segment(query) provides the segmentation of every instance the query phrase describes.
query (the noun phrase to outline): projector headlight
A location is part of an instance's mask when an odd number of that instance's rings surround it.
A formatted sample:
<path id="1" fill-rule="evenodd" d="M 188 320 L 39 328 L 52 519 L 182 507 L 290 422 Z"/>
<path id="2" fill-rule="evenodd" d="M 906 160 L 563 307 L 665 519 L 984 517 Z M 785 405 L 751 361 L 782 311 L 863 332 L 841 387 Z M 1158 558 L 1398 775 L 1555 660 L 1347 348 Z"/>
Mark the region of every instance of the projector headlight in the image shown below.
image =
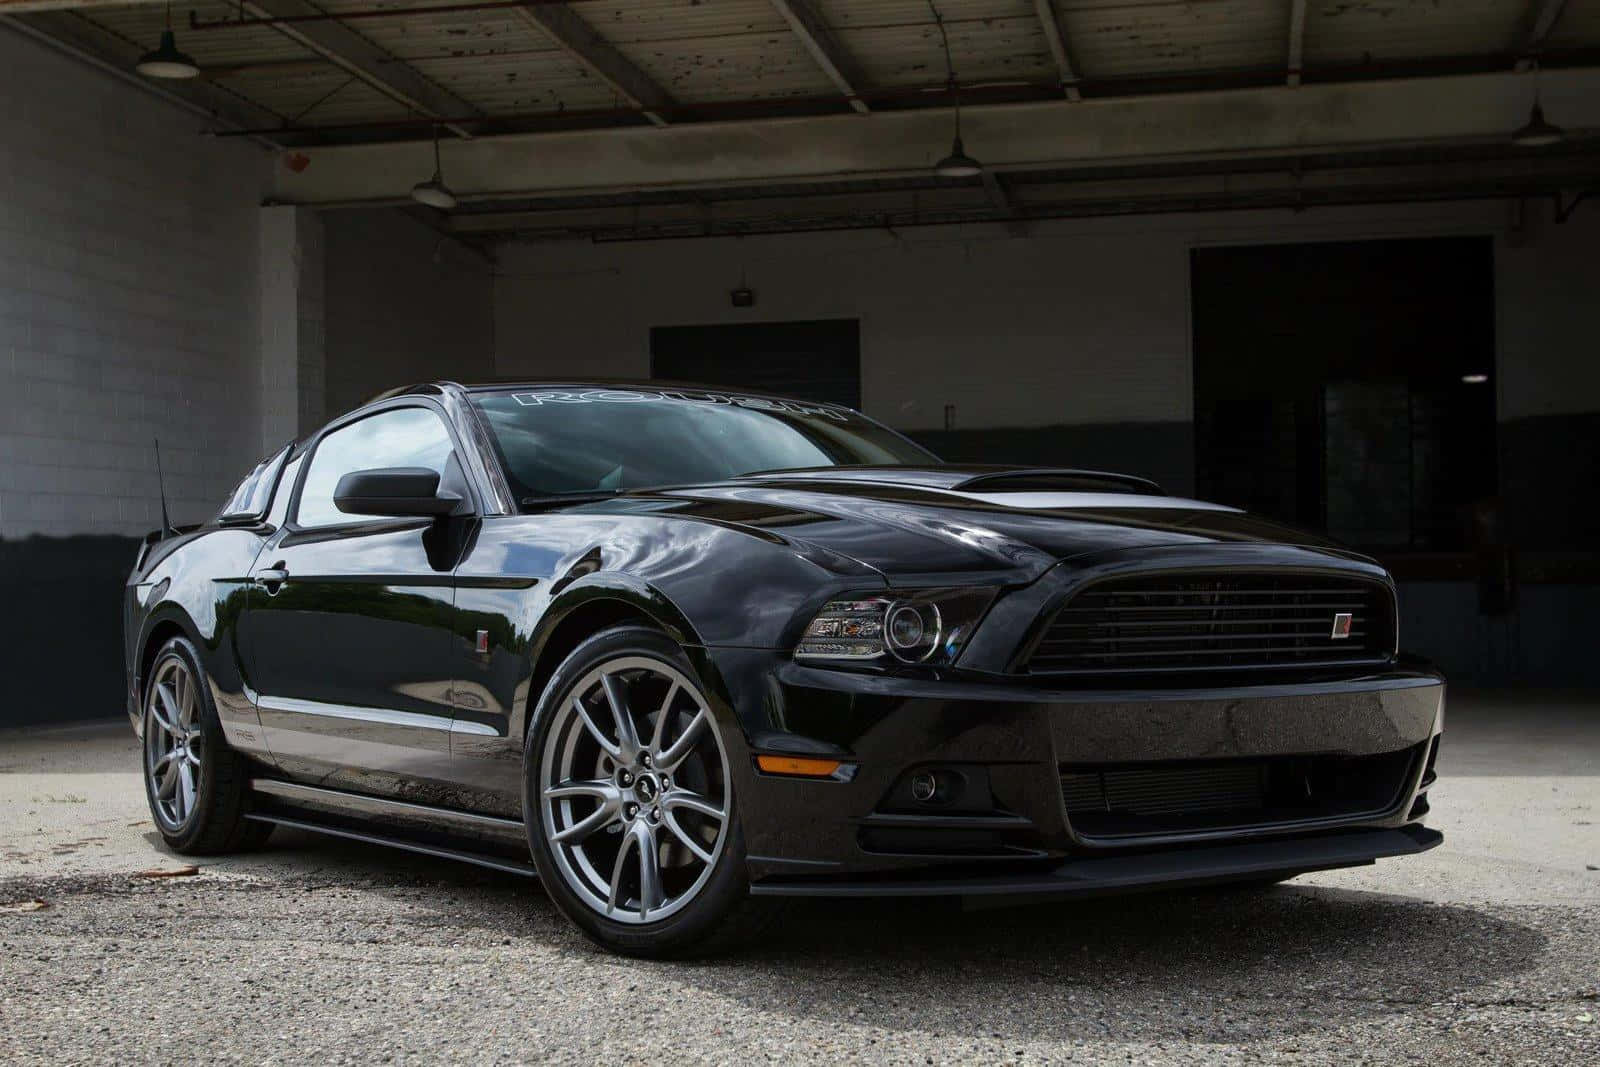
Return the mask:
<path id="1" fill-rule="evenodd" d="M 806 628 L 795 651 L 796 659 L 851 661 L 886 664 L 911 663 L 946 665 L 953 663 L 995 596 L 992 589 L 940 589 L 876 594 L 828 602 Z"/>

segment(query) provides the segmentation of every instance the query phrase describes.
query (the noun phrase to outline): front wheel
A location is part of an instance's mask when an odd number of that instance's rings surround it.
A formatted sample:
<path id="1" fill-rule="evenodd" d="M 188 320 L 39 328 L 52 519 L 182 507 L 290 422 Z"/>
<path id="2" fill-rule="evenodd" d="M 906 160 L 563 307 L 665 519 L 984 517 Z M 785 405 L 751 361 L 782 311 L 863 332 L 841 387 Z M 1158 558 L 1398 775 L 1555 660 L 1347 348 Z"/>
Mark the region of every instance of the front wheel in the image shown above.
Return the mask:
<path id="1" fill-rule="evenodd" d="M 575 648 L 550 679 L 529 730 L 525 759 L 524 814 L 533 857 L 550 898 L 592 939 L 610 950 L 637 956 L 680 956 L 720 950 L 753 934 L 764 909 L 750 899 L 727 746 L 711 705 L 681 649 L 663 633 L 631 625 L 602 632 Z"/>

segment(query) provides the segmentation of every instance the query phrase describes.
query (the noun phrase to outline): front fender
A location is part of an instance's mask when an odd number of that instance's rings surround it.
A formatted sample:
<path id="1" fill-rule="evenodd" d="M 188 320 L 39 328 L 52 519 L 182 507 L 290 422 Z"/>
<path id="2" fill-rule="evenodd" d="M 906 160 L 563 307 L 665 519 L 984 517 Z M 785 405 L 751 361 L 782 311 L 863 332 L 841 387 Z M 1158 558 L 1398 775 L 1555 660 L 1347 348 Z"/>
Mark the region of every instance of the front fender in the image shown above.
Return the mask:
<path id="1" fill-rule="evenodd" d="M 264 541 L 257 531 L 240 529 L 209 531 L 184 543 L 142 574 L 133 577 L 126 589 L 125 660 L 130 715 L 138 728 L 138 699 L 142 691 L 144 663 L 152 644 L 163 632 L 183 633 L 197 649 L 228 744 L 240 750 L 260 754 L 264 746 L 240 646 L 240 626 L 244 620 L 249 592 L 249 571 Z"/>

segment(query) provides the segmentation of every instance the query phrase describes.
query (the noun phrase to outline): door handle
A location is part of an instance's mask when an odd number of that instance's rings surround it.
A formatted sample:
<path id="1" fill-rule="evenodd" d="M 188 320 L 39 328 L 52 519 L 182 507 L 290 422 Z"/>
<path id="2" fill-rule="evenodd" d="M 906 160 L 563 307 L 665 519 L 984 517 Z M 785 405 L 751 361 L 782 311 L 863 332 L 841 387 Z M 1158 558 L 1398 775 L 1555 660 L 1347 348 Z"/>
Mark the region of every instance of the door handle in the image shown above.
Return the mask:
<path id="1" fill-rule="evenodd" d="M 256 572 L 252 579 L 254 584 L 264 589 L 271 595 L 275 595 L 287 581 L 290 574 L 281 561 L 270 568 L 265 568 Z"/>

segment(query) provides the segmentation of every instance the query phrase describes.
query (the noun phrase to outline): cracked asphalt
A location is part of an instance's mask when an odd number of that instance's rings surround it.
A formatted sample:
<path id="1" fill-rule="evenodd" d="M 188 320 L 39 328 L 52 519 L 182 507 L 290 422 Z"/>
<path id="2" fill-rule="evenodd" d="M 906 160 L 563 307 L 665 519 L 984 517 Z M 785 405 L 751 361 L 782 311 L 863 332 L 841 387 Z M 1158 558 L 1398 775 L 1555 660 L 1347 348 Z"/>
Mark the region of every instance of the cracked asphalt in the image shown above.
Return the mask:
<path id="1" fill-rule="evenodd" d="M 262 854 L 201 860 L 193 876 L 143 877 L 191 862 L 165 853 L 151 828 L 137 776 L 137 749 L 125 724 L 0 734 L 0 1059 L 8 1063 L 371 1062 L 1008 1062 L 1600 1063 L 1600 699 L 1503 694 L 1453 700 L 1431 822 L 1446 832 L 1446 845 L 1424 856 L 1313 876 L 1265 891 L 1167 893 L 979 912 L 940 902 L 810 902 L 737 958 L 687 964 L 642 963 L 605 956 L 571 931 L 533 882 L 340 841 L 282 832 Z"/>

